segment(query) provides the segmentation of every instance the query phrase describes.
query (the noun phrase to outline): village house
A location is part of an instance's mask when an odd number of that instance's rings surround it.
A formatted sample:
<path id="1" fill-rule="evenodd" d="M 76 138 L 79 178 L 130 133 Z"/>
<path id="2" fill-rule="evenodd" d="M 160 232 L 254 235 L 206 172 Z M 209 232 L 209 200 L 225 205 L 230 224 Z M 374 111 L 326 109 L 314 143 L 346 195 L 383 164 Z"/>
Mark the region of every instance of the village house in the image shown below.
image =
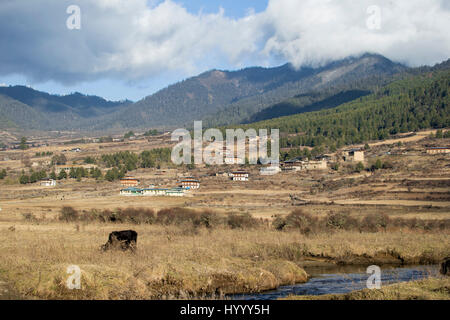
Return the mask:
<path id="1" fill-rule="evenodd" d="M 166 190 L 166 196 L 173 196 L 171 197 L 178 196 L 185 196 L 185 193 L 183 188 L 175 187 Z"/>
<path id="2" fill-rule="evenodd" d="M 325 160 L 310 160 L 312 161 L 307 161 L 303 163 L 302 171 L 303 170 L 326 170 L 327 168 L 327 161 Z"/>
<path id="3" fill-rule="evenodd" d="M 124 189 L 120 190 L 120 194 L 126 196 L 172 196 L 170 197 L 179 196 L 184 196 L 185 194 L 183 189 L 178 187 L 172 188 L 148 188 L 142 189 L 140 188 L 131 187 Z"/>
<path id="4" fill-rule="evenodd" d="M 426 151 L 427 154 L 445 154 L 450 153 L 450 147 L 429 147 L 431 148 L 427 148 Z"/>
<path id="5" fill-rule="evenodd" d="M 364 151 L 360 149 L 351 149 L 347 150 L 344 150 L 343 155 L 343 160 L 347 162 L 364 162 L 365 158 L 364 155 Z"/>
<path id="6" fill-rule="evenodd" d="M 51 187 L 56 186 L 56 180 L 52 179 L 44 179 L 40 181 L 40 185 L 42 186 Z"/>
<path id="7" fill-rule="evenodd" d="M 328 157 L 317 157 L 316 160 L 307 160 L 309 159 L 303 157 L 299 157 L 292 160 L 285 161 L 283 164 L 283 171 L 293 171 L 316 170 L 326 170 L 328 161 L 327 162 Z"/>
<path id="8" fill-rule="evenodd" d="M 244 171 L 234 171 L 236 172 L 232 172 L 230 175 L 233 181 L 248 181 L 249 179 L 249 173 Z"/>
<path id="9" fill-rule="evenodd" d="M 302 169 L 303 157 L 299 157 L 294 159 L 288 160 L 283 162 L 282 166 L 282 170 L 285 171 L 299 171 Z"/>
<path id="10" fill-rule="evenodd" d="M 182 179 L 180 182 L 181 187 L 185 189 L 199 189 L 200 187 L 200 181 L 197 179 L 193 177 L 189 177 Z"/>
<path id="11" fill-rule="evenodd" d="M 124 189 L 120 190 L 120 195 L 129 196 L 138 196 L 143 195 L 142 189 L 133 187 L 131 187 Z"/>
<path id="12" fill-rule="evenodd" d="M 142 194 L 145 196 L 162 196 L 166 195 L 166 191 L 169 189 L 163 188 L 145 188 L 147 189 L 142 189 Z"/>
<path id="13" fill-rule="evenodd" d="M 140 180 L 135 178 L 129 177 L 123 177 L 125 178 L 121 178 L 120 181 L 121 185 L 129 187 L 134 187 L 139 185 L 140 181 Z"/>

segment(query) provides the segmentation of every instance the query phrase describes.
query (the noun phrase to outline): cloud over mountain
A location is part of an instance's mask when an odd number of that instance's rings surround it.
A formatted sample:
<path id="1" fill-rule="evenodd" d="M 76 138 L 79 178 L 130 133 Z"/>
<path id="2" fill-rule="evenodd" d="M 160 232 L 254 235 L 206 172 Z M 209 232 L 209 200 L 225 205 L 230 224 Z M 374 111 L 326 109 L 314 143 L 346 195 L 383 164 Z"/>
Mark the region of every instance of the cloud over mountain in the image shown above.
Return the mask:
<path id="1" fill-rule="evenodd" d="M 424 2 L 419 0 L 377 1 L 380 15 L 379 29 L 368 29 L 367 20 L 374 17 L 367 9 L 374 4 L 372 0 L 353 1 L 349 0 L 270 0 L 265 11 L 258 13 L 249 12 L 248 16 L 238 19 L 229 18 L 222 9 L 215 14 L 191 13 L 178 3 L 169 0 L 154 3 L 144 0 L 44 0 L 24 1 L 2 0 L 0 7 L 0 75 L 18 73 L 26 76 L 33 82 L 52 80 L 67 84 L 72 84 L 80 81 L 110 78 L 133 80 L 157 76 L 166 71 L 178 71 L 183 74 L 192 74 L 221 65 L 236 67 L 252 64 L 263 65 L 275 58 L 288 61 L 297 67 L 304 65 L 320 65 L 328 61 L 366 52 L 380 53 L 391 59 L 401 61 L 411 65 L 432 64 L 448 58 L 450 54 L 450 9 L 445 0 L 431 0 Z M 74 4 L 81 8 L 81 30 L 70 30 L 66 27 L 67 7 Z"/>

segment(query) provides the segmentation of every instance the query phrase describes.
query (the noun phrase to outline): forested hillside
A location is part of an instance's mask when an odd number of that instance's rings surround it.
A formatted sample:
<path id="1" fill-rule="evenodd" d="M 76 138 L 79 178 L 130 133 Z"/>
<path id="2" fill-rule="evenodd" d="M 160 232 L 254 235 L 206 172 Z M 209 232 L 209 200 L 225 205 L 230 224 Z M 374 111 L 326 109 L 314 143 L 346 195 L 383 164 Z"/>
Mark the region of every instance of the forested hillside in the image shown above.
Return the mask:
<path id="1" fill-rule="evenodd" d="M 86 129 L 90 120 L 97 119 L 103 115 L 113 112 L 126 105 L 133 103 L 130 101 L 109 101 L 97 96 L 90 96 L 77 93 L 62 96 L 58 95 L 53 95 L 23 86 L 10 86 L 6 87 L 0 87 L 0 124 L 1 128 L 16 127 L 27 129 L 50 130 L 60 129 Z"/>
<path id="2" fill-rule="evenodd" d="M 315 111 L 323 109 L 332 108 L 366 95 L 370 94 L 372 92 L 365 90 L 353 90 L 343 91 L 333 94 L 330 92 L 336 92 L 340 90 L 333 89 L 325 91 L 299 95 L 270 107 L 263 110 L 251 116 L 251 117 L 247 122 L 249 123 L 296 114 Z"/>
<path id="3" fill-rule="evenodd" d="M 366 54 L 359 57 L 351 57 L 316 68 L 305 67 L 297 70 L 288 64 L 274 68 L 248 68 L 237 71 L 210 71 L 168 87 L 136 103 L 128 101 L 107 101 L 99 97 L 83 95 L 79 93 L 64 96 L 52 95 L 22 86 L 0 87 L 0 128 L 13 128 L 42 130 L 105 131 L 120 131 L 151 128 L 168 129 L 179 127 L 192 128 L 194 120 L 203 120 L 204 128 L 250 123 L 290 115 L 294 116 L 262 123 L 266 125 L 273 123 L 291 133 L 299 132 L 303 134 L 292 141 L 284 141 L 285 145 L 314 145 L 332 142 L 340 144 L 375 138 L 375 133 L 381 137 L 391 133 L 389 125 L 366 129 L 357 127 L 357 132 L 348 132 L 352 126 L 340 125 L 342 132 L 337 132 L 327 124 L 325 119 L 335 112 L 333 108 L 340 106 L 339 118 L 353 110 L 379 108 L 381 104 L 386 106 L 402 104 L 392 99 L 398 98 L 403 104 L 406 93 L 393 90 L 396 84 L 407 87 L 424 85 L 437 76 L 438 71 L 448 70 L 448 61 L 434 67 L 408 68 L 375 54 Z M 403 118 L 393 126 L 395 130 L 405 130 L 406 123 L 411 127 L 413 122 Z M 325 132 L 312 132 L 317 123 Z M 325 109 L 322 113 L 309 113 Z M 378 123 L 376 119 L 370 119 L 371 123 Z M 339 122 L 346 123 L 347 117 Z M 300 113 L 308 113 L 303 118 Z M 395 81 L 392 86 L 384 87 Z M 412 79 L 417 77 L 417 83 Z M 431 78 L 426 77 L 431 73 Z"/>
<path id="4" fill-rule="evenodd" d="M 336 108 L 278 118 L 246 125 L 245 128 L 278 128 L 282 132 L 291 135 L 281 139 L 281 147 L 310 146 L 308 147 L 325 146 L 333 149 L 348 144 L 361 143 L 370 140 L 386 139 L 391 135 L 423 129 L 450 127 L 450 109 L 449 104 L 450 70 L 447 62 L 430 72 L 424 72 L 419 75 L 411 76 L 407 79 L 394 82 L 378 90 L 373 94 L 359 98 Z"/>
<path id="5" fill-rule="evenodd" d="M 305 67 L 297 70 L 288 64 L 274 68 L 249 68 L 233 72 L 213 70 L 168 87 L 104 119 L 98 124 L 99 128 L 116 126 L 129 127 L 156 126 L 179 126 L 190 127 L 195 120 L 203 120 L 206 126 L 216 126 L 242 122 L 250 119 L 254 115 L 266 108 L 298 95 L 321 91 L 328 91 L 329 95 L 325 98 L 346 90 L 365 90 L 384 85 L 392 80 L 392 76 L 407 69 L 403 66 L 395 63 L 381 56 L 372 54 L 366 54 L 359 57 L 353 57 L 333 62 L 318 68 L 311 68 Z"/>

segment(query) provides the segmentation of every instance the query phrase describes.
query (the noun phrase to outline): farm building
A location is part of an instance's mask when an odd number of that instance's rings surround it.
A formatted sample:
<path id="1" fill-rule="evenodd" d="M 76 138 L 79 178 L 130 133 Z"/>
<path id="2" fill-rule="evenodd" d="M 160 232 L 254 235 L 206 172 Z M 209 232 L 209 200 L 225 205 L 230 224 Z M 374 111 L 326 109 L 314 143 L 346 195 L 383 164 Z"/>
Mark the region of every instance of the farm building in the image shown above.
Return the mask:
<path id="1" fill-rule="evenodd" d="M 122 189 L 120 192 L 121 195 L 130 196 L 184 196 L 184 190 L 181 188 L 175 187 L 177 188 L 149 188 L 143 189 L 132 187 L 128 187 L 130 188 Z"/>
<path id="2" fill-rule="evenodd" d="M 316 160 L 309 160 L 306 158 L 300 157 L 295 159 L 283 162 L 283 170 L 286 171 L 292 171 L 313 170 L 323 170 L 327 169 L 327 162 L 326 158 L 320 158 Z"/>
<path id="3" fill-rule="evenodd" d="M 233 181 L 248 181 L 249 179 L 249 173 L 244 171 L 235 171 L 237 172 L 232 172 L 230 175 Z"/>
<path id="4" fill-rule="evenodd" d="M 185 189 L 199 189 L 200 187 L 200 181 L 197 179 L 192 177 L 189 177 L 182 179 L 180 182 L 181 187 Z"/>
<path id="5" fill-rule="evenodd" d="M 120 195 L 131 196 L 136 196 L 143 195 L 142 189 L 133 187 L 131 187 L 124 189 L 120 190 Z"/>
<path id="6" fill-rule="evenodd" d="M 130 177 L 126 177 L 121 179 L 120 180 L 121 185 L 130 187 L 134 187 L 139 185 L 140 180 L 135 178 Z"/>
<path id="7" fill-rule="evenodd" d="M 52 179 L 43 179 L 45 180 L 41 180 L 40 183 L 41 186 L 45 186 L 49 187 L 52 186 L 56 186 L 56 180 Z"/>
<path id="8" fill-rule="evenodd" d="M 347 162 L 364 162 L 365 158 L 364 157 L 364 151 L 360 149 L 352 149 L 348 150 L 345 150 L 343 153 L 343 160 Z"/>
<path id="9" fill-rule="evenodd" d="M 426 154 L 445 154 L 450 153 L 450 147 L 430 147 L 432 148 L 427 148 L 426 152 L 428 153 Z"/>
<path id="10" fill-rule="evenodd" d="M 145 196 L 163 196 L 167 193 L 165 192 L 169 189 L 161 188 L 145 188 L 147 189 L 142 189 L 142 194 Z"/>
<path id="11" fill-rule="evenodd" d="M 308 161 L 304 163 L 302 169 L 307 170 L 323 170 L 327 169 L 327 161 L 325 160 L 317 160 L 315 161 Z"/>
<path id="12" fill-rule="evenodd" d="M 282 170 L 285 171 L 299 171 L 302 169 L 302 165 L 304 161 L 306 158 L 300 157 L 297 158 L 285 161 L 282 164 Z"/>
<path id="13" fill-rule="evenodd" d="M 184 190 L 183 188 L 175 187 L 176 188 L 171 188 L 167 190 L 166 191 L 166 196 L 183 196 L 185 195 Z"/>

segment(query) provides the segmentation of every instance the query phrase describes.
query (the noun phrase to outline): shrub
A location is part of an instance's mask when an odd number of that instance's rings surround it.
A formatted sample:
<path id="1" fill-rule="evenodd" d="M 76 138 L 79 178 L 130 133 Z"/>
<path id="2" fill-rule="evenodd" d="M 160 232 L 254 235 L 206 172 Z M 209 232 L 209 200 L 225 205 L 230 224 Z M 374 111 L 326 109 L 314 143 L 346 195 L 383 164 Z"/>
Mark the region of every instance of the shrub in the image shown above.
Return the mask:
<path id="1" fill-rule="evenodd" d="M 124 223 L 145 224 L 150 224 L 154 223 L 155 219 L 155 214 L 154 210 L 150 209 L 140 208 L 136 209 L 134 208 L 128 208 L 124 209 L 117 209 L 117 212 L 115 214 L 115 221 Z"/>
<path id="2" fill-rule="evenodd" d="M 73 208 L 68 206 L 64 206 L 61 210 L 61 213 L 59 217 L 59 220 L 67 222 L 71 222 L 76 221 L 80 218 L 78 211 Z"/>
<path id="3" fill-rule="evenodd" d="M 281 231 L 286 227 L 287 223 L 285 218 L 279 215 L 276 215 L 274 218 L 273 222 L 272 220 L 272 225 L 276 230 Z"/>
<path id="4" fill-rule="evenodd" d="M 210 210 L 205 210 L 200 213 L 199 218 L 194 221 L 194 224 L 198 226 L 203 226 L 209 229 L 215 227 L 220 224 L 222 219 L 220 219 L 219 215 Z"/>
<path id="5" fill-rule="evenodd" d="M 355 172 L 359 172 L 358 173 L 364 170 L 364 164 L 362 162 L 358 162 L 358 163 L 355 167 Z"/>
<path id="6" fill-rule="evenodd" d="M 24 213 L 22 214 L 23 218 L 27 221 L 31 221 L 32 222 L 37 221 L 36 215 L 35 217 L 32 213 Z"/>
<path id="7" fill-rule="evenodd" d="M 379 229 L 383 229 L 386 231 L 390 221 L 389 217 L 384 213 L 375 213 L 367 215 L 362 219 L 361 225 L 361 229 L 365 231 L 374 232 L 378 231 Z"/>
<path id="8" fill-rule="evenodd" d="M 319 221 L 317 218 L 313 217 L 308 213 L 302 212 L 304 211 L 300 209 L 296 209 L 289 214 L 285 219 L 286 227 L 291 228 L 298 229 L 302 234 L 307 234 L 317 229 Z"/>
<path id="9" fill-rule="evenodd" d="M 239 228 L 243 229 L 248 228 L 253 228 L 259 225 L 259 220 L 253 218 L 250 214 L 246 212 L 247 213 L 232 213 L 228 214 L 227 220 L 227 224 L 231 229 L 235 229 Z"/>
<path id="10" fill-rule="evenodd" d="M 183 223 L 187 221 L 189 222 L 193 222 L 198 214 L 194 210 L 185 208 L 169 208 L 167 209 L 162 209 L 158 211 L 156 219 L 156 223 L 167 225 L 178 225 Z"/>
<path id="11" fill-rule="evenodd" d="M 326 220 L 326 226 L 329 228 L 333 229 L 350 230 L 356 228 L 358 225 L 358 221 L 350 216 L 348 213 L 342 213 L 340 212 L 338 213 L 331 212 L 327 215 Z"/>

